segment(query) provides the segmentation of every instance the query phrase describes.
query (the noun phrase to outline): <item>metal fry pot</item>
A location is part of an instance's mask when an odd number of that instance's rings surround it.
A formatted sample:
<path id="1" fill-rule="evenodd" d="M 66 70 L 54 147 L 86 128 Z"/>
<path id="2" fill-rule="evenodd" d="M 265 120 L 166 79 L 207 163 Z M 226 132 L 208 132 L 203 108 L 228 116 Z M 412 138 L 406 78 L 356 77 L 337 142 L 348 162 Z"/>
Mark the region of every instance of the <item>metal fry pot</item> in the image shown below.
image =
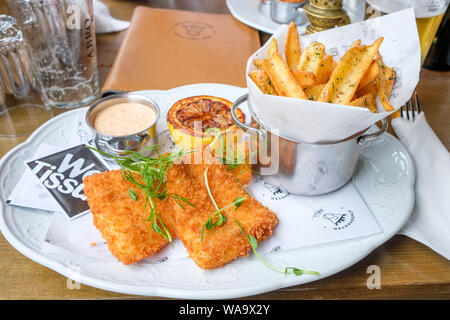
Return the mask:
<path id="1" fill-rule="evenodd" d="M 386 119 L 382 119 L 382 127 L 377 132 L 367 133 L 368 129 L 343 140 L 330 142 L 312 143 L 307 143 L 288 137 L 284 137 L 274 133 L 273 129 L 269 128 L 257 117 L 248 100 L 248 108 L 257 126 L 250 126 L 239 121 L 235 115 L 236 108 L 248 99 L 248 93 L 237 99 L 233 104 L 231 115 L 236 124 L 258 140 L 258 163 L 257 168 L 259 172 L 268 182 L 293 194 L 304 195 L 318 195 L 328 193 L 338 189 L 347 183 L 355 172 L 360 153 L 360 148 L 363 143 L 377 138 L 386 131 L 388 124 Z"/>
<path id="2" fill-rule="evenodd" d="M 156 102 L 142 96 L 134 94 L 118 94 L 103 98 L 98 101 L 89 108 L 86 114 L 86 121 L 93 133 L 95 144 L 99 150 L 114 156 L 126 156 L 128 151 L 136 151 L 148 157 L 154 150 L 148 147 L 156 145 L 158 136 L 157 137 L 156 125 L 160 116 L 160 109 Z M 155 120 L 148 127 L 141 131 L 133 134 L 114 136 L 102 133 L 95 129 L 93 125 L 94 120 L 98 112 L 107 107 L 115 104 L 129 102 L 138 103 L 152 109 L 156 115 Z"/>

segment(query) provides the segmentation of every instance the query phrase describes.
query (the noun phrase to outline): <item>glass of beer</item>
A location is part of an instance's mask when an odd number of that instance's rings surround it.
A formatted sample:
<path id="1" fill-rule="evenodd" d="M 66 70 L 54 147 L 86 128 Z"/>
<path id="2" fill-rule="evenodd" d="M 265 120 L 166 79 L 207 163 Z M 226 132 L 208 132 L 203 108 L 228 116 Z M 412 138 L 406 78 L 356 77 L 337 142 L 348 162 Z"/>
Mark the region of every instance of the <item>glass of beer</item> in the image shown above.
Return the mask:
<path id="1" fill-rule="evenodd" d="M 4 15 L 0 15 L 0 137 L 9 137 L 14 138 L 28 135 L 54 115 L 52 110 L 37 70 L 34 58 L 31 52 L 29 44 L 23 37 L 21 30 L 19 29 L 16 21 L 12 16 Z"/>
<path id="2" fill-rule="evenodd" d="M 449 3 L 448 0 L 366 0 L 366 4 L 365 19 L 368 19 L 387 14 L 397 11 L 412 7 L 414 8 L 415 12 L 421 50 L 421 63 L 423 64 L 441 22 L 444 16 Z"/>
<path id="3" fill-rule="evenodd" d="M 25 38 L 31 46 L 40 75 L 49 100 L 53 106 L 60 108 L 69 108 L 80 107 L 88 105 L 98 97 L 99 91 L 95 34 L 93 15 L 93 4 L 91 0 L 6 0 L 7 9 L 10 14 L 15 17 Z"/>

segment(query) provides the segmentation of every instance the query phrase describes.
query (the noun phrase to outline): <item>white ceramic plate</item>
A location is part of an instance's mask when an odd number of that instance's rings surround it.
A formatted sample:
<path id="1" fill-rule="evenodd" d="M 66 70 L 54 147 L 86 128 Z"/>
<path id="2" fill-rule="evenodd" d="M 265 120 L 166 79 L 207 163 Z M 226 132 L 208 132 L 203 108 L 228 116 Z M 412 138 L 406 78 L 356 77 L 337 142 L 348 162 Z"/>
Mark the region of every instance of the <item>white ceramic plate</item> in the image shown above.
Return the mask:
<path id="1" fill-rule="evenodd" d="M 84 284 L 103 289 L 122 293 L 166 297 L 198 299 L 221 299 L 248 296 L 270 291 L 285 287 L 302 284 L 324 278 L 341 271 L 358 262 L 376 248 L 396 234 L 408 219 L 414 203 L 414 165 L 408 153 L 399 141 L 386 133 L 379 139 L 363 146 L 358 170 L 354 178 L 353 183 L 382 227 L 383 232 L 372 236 L 291 250 L 266 254 L 267 261 L 275 261 L 281 265 L 295 265 L 307 270 L 316 270 L 320 272 L 320 276 L 305 275 L 297 277 L 280 274 L 269 270 L 253 256 L 239 259 L 222 268 L 207 271 L 198 268 L 190 258 L 158 264 L 142 263 L 126 266 L 118 262 L 110 262 L 90 257 L 82 257 L 75 254 L 51 254 L 41 252 L 41 246 L 53 213 L 43 211 L 9 206 L 5 205 L 5 201 L 25 170 L 24 161 L 32 157 L 40 143 L 47 143 L 63 147 L 72 144 L 77 137 L 78 122 L 86 109 L 77 109 L 62 114 L 52 119 L 35 131 L 27 141 L 17 146 L 0 160 L 0 187 L 1 191 L 0 228 L 4 236 L 16 249 L 29 258 L 67 277 L 71 277 Z M 179 99 L 190 96 L 203 94 L 223 97 L 233 101 L 246 92 L 246 89 L 227 85 L 209 84 L 195 84 L 181 87 L 166 91 L 144 91 L 138 92 L 155 100 L 162 108 L 162 116 L 158 125 L 160 132 L 168 128 L 164 119 L 170 106 Z"/>
<path id="2" fill-rule="evenodd" d="M 270 8 L 259 0 L 226 0 L 227 6 L 231 13 L 236 19 L 249 26 L 264 32 L 272 34 L 281 25 L 270 19 Z M 352 22 L 362 21 L 364 17 L 365 1 L 357 0 L 344 0 L 343 5 L 344 8 L 347 12 Z M 309 22 L 297 26 L 301 35 L 304 33 Z"/>

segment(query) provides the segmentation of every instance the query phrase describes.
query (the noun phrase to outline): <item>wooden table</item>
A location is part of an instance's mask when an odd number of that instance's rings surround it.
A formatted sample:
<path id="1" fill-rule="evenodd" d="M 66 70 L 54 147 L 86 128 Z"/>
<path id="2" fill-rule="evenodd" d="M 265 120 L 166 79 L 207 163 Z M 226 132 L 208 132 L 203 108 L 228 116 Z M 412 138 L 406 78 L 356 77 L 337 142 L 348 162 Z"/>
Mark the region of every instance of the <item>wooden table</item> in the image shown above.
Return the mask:
<path id="1" fill-rule="evenodd" d="M 450 298 L 450 262 L 425 246 L 406 237 L 398 235 L 377 249 L 357 264 L 331 277 L 303 285 L 283 289 L 251 297 L 251 299 L 342 299 L 399 298 Z M 80 289 L 68 289 L 67 278 L 26 258 L 13 248 L 4 238 L 0 235 L 0 299 L 110 299 L 114 298 L 127 299 L 142 299 L 143 297 L 108 292 L 81 284 Z M 450 72 L 437 72 L 423 69 L 417 91 L 430 124 L 445 145 L 450 149 Z M 229 13 L 224 0 L 205 0 L 131 1 L 105 0 L 114 17 L 129 20 L 133 10 L 137 5 L 142 4 L 158 7 L 168 7 L 187 10 L 221 13 Z M 104 82 L 124 35 L 122 31 L 115 34 L 101 35 L 97 37 L 100 83 Z M 366 284 L 369 276 L 366 269 L 373 265 L 379 266 L 381 271 L 381 289 L 368 289 Z M 0 157 L 7 153 L 14 146 L 24 141 L 25 138 L 0 138 Z M 262 39 L 267 40 L 268 36 L 262 33 Z"/>

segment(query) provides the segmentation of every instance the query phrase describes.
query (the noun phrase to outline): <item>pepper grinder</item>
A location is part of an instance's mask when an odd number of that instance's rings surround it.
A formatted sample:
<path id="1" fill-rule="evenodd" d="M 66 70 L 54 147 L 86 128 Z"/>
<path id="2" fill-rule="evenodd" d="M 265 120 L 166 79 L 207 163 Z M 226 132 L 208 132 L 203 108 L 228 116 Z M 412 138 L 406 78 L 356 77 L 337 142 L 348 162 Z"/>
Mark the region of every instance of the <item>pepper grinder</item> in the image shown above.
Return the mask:
<path id="1" fill-rule="evenodd" d="M 308 34 L 318 32 L 338 26 L 342 26 L 350 23 L 350 19 L 346 12 L 342 7 L 342 0 L 310 0 L 308 4 L 304 8 L 307 18 L 310 23 L 307 27 L 306 32 Z"/>

